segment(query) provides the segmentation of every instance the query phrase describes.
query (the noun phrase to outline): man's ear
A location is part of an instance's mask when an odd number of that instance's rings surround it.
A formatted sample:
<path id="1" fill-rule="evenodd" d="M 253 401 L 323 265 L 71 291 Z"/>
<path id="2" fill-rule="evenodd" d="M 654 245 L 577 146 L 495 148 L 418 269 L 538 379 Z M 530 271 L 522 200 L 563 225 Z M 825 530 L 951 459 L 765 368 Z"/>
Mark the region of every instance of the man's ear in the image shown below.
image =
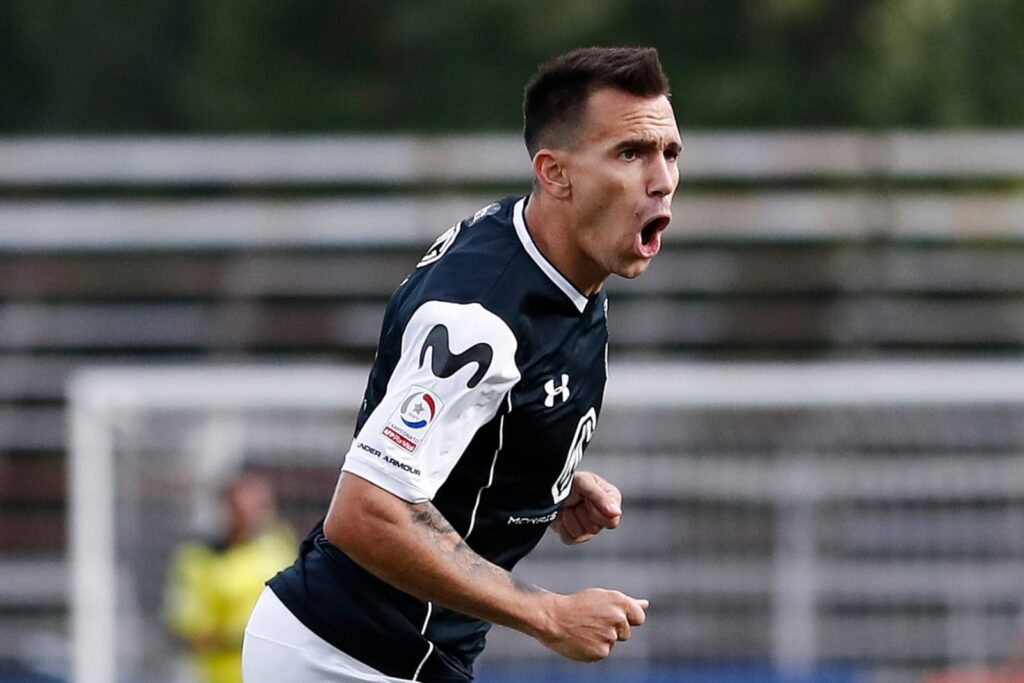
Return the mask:
<path id="1" fill-rule="evenodd" d="M 569 179 L 563 156 L 558 151 L 545 148 L 538 151 L 533 157 L 533 170 L 536 181 L 544 191 L 558 199 L 568 199 L 571 195 L 571 183 Z"/>

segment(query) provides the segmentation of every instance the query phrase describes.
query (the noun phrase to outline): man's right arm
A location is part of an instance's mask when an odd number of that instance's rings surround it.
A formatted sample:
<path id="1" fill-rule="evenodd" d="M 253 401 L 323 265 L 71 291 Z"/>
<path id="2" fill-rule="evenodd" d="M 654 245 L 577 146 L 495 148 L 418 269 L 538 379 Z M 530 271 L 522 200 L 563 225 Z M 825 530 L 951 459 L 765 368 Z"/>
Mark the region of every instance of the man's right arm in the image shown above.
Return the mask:
<path id="1" fill-rule="evenodd" d="M 376 576 L 411 595 L 475 617 L 522 631 L 562 655 L 579 661 L 595 661 L 607 656 L 615 642 L 629 639 L 631 626 L 643 625 L 647 600 L 638 600 L 613 590 L 591 589 L 566 596 L 541 589 L 476 554 L 431 502 L 410 503 L 350 472 L 340 478 L 324 526 L 327 539 Z"/>

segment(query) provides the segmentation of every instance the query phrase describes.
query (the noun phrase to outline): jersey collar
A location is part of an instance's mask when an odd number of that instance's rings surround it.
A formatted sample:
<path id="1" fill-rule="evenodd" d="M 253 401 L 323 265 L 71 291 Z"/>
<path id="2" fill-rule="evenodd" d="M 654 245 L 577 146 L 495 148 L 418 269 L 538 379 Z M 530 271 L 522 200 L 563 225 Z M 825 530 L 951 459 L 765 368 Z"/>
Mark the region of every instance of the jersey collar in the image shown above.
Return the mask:
<path id="1" fill-rule="evenodd" d="M 516 232 L 526 252 L 550 280 L 569 298 L 581 314 L 588 304 L 588 298 L 577 290 L 543 255 L 534 242 L 527 228 L 524 216 L 524 209 L 526 201 L 525 197 L 516 202 L 513 211 L 513 221 Z"/>

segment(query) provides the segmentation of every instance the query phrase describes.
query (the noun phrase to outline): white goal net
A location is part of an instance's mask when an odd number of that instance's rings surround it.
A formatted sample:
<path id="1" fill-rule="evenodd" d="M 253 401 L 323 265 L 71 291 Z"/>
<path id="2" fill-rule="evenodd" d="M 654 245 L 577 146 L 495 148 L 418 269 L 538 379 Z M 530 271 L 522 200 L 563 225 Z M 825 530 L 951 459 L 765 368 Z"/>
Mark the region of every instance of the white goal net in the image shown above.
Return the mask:
<path id="1" fill-rule="evenodd" d="M 583 467 L 600 473 L 623 489 L 626 510 L 622 527 L 578 548 L 563 548 L 551 534 L 519 569 L 529 580 L 567 592 L 594 585 L 617 588 L 652 601 L 648 623 L 611 658 L 639 672 L 658 666 L 752 665 L 801 676 L 838 668 L 859 680 L 906 681 L 947 670 L 1000 666 L 1013 644 L 1018 609 L 1024 596 L 1024 362 L 835 363 L 802 364 L 613 364 L 605 406 Z M 74 678 L 76 683 L 157 682 L 177 680 L 177 655 L 159 617 L 168 560 L 177 543 L 216 524 L 217 490 L 241 466 L 272 474 L 284 512 L 301 533 L 324 512 L 353 428 L 368 369 L 330 367 L 89 369 L 76 377 L 70 389 Z M 555 658 L 524 636 L 495 628 L 480 667 L 557 667 Z"/>

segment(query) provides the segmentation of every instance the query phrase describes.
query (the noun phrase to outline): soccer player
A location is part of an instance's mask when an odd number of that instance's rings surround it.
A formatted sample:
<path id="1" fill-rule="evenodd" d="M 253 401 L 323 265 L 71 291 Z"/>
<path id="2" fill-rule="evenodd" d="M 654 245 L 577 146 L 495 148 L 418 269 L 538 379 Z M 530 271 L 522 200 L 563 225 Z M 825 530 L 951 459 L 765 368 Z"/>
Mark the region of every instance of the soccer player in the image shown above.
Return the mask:
<path id="1" fill-rule="evenodd" d="M 518 629 L 565 657 L 586 661 L 600 660 L 645 620 L 647 601 L 596 587 L 566 596 L 530 584 L 511 570 L 538 542 L 549 524 L 565 543 L 579 543 L 621 522 L 621 494 L 611 483 L 577 468 L 598 421 L 607 374 L 606 279 L 611 275 L 638 277 L 658 252 L 678 180 L 677 157 L 682 149 L 665 78 L 655 49 L 589 48 L 570 52 L 541 67 L 524 93 L 525 139 L 535 178 L 530 196 L 493 203 L 451 227 L 430 248 L 390 300 L 354 437 L 326 518 L 303 540 L 296 563 L 270 580 L 247 626 L 243 656 L 245 683 L 289 683 L 293 681 L 468 681 L 491 622 Z"/>

